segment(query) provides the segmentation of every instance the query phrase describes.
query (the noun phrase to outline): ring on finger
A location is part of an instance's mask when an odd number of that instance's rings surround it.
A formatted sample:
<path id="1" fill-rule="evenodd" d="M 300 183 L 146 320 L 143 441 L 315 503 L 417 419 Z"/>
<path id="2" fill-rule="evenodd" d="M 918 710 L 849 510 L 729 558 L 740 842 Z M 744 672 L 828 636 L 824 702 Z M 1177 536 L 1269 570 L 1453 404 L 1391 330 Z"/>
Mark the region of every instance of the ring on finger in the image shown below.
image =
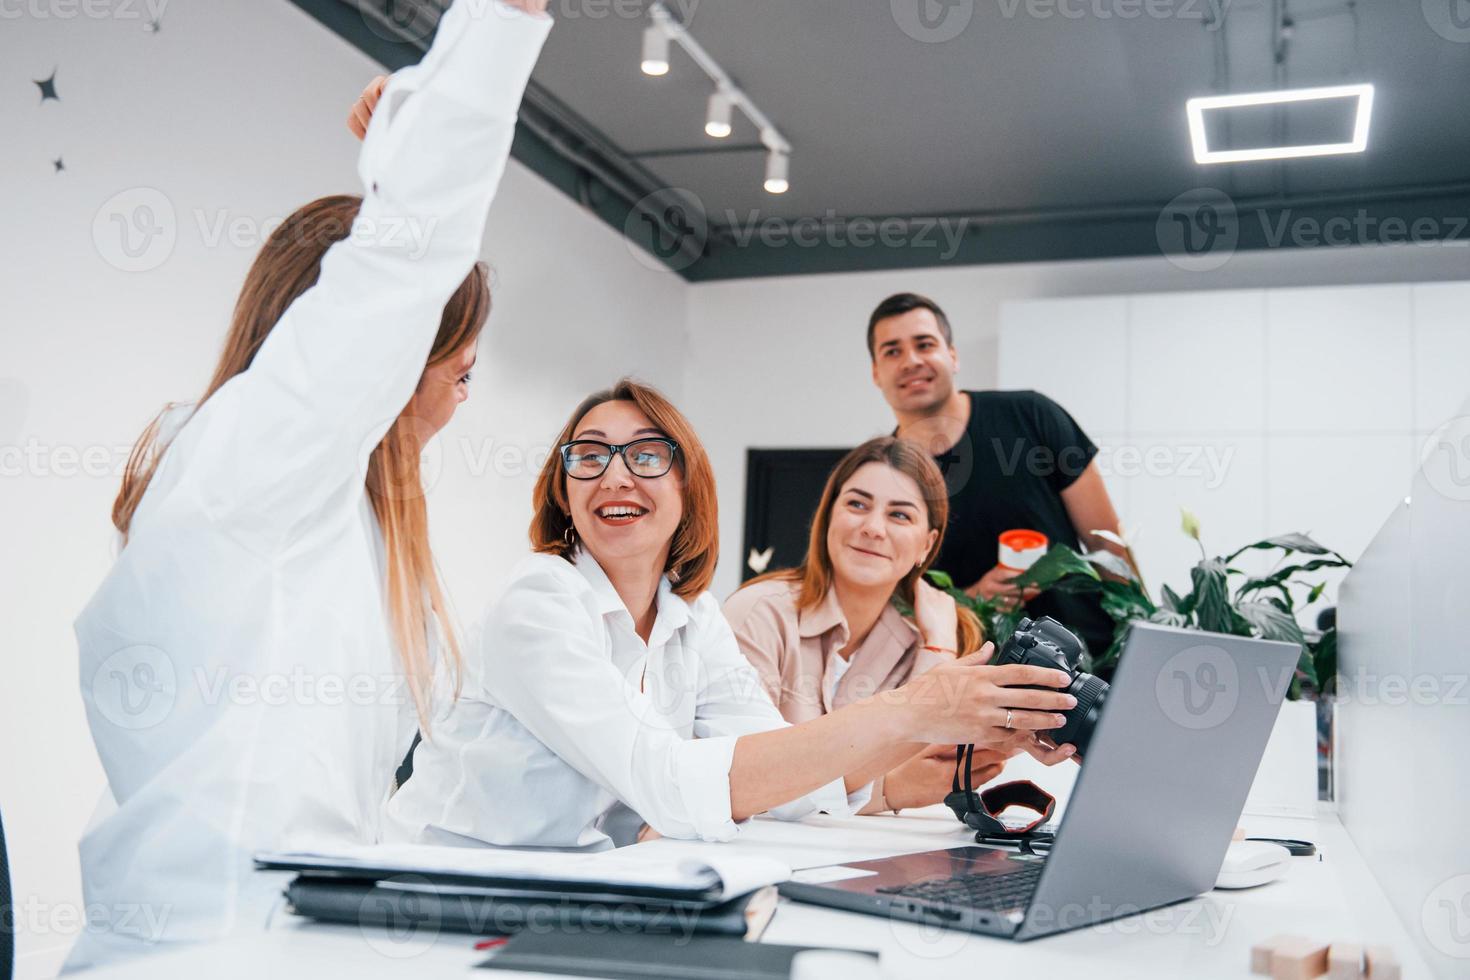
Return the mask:
<path id="1" fill-rule="evenodd" d="M 1011 709 L 1007 709 L 1004 727 L 1007 729 L 1012 729 L 1012 719 L 1013 713 Z"/>

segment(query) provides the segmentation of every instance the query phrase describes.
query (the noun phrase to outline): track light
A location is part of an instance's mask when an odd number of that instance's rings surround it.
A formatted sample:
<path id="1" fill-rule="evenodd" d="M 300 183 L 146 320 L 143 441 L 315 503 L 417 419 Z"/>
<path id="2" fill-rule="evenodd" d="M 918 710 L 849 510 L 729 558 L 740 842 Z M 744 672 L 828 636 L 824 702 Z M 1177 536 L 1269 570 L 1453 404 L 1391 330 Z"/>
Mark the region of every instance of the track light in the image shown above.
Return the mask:
<path id="1" fill-rule="evenodd" d="M 644 29 L 641 69 L 645 74 L 652 76 L 662 76 L 669 72 L 669 56 L 670 40 L 667 34 L 657 23 Z"/>
<path id="2" fill-rule="evenodd" d="M 708 103 L 705 131 L 709 136 L 722 139 L 732 135 L 732 102 L 728 94 L 722 90 L 717 90 L 710 95 Z"/>
<path id="3" fill-rule="evenodd" d="M 789 157 L 792 147 L 771 121 L 660 0 L 652 0 L 647 9 L 651 23 L 644 31 L 642 69 L 648 75 L 663 75 L 669 71 L 669 53 L 671 44 L 679 46 L 715 86 L 707 102 L 705 133 L 718 140 L 727 138 L 733 133 L 733 113 L 738 109 L 756 129 L 768 154 L 764 188 L 771 194 L 785 194 L 789 188 Z"/>
<path id="4" fill-rule="evenodd" d="M 785 194 L 789 188 L 788 172 L 789 168 L 789 157 L 786 152 L 779 150 L 771 150 L 768 155 L 764 185 L 764 189 L 770 194 Z"/>

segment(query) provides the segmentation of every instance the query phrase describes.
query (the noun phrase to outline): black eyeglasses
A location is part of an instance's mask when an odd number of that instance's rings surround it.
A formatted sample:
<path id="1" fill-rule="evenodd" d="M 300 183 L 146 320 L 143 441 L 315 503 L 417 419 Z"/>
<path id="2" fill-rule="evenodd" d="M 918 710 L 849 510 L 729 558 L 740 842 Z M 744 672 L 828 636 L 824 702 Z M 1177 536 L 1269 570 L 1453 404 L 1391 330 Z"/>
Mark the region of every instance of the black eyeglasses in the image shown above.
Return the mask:
<path id="1" fill-rule="evenodd" d="M 564 470 L 570 478 L 582 480 L 596 479 L 604 473 L 615 455 L 621 455 L 630 472 L 641 478 L 658 478 L 668 473 L 679 450 L 677 443 L 667 438 L 645 438 L 622 445 L 615 445 L 593 440 L 582 440 L 566 443 L 560 447 Z"/>

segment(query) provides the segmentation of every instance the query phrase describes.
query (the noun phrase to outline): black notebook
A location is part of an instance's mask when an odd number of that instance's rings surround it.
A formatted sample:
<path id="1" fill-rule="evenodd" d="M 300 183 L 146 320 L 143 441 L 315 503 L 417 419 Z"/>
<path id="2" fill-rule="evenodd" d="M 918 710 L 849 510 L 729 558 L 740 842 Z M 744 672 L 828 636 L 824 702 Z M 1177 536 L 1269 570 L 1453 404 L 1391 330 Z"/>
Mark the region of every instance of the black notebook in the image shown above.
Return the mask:
<path id="1" fill-rule="evenodd" d="M 654 977 L 675 980 L 785 980 L 790 976 L 793 960 L 799 953 L 821 948 L 744 942 L 729 937 L 704 935 L 682 940 L 675 937 L 631 933 L 563 934 L 538 931 L 519 934 L 480 967 L 484 969 L 598 977 L 613 980 L 647 980 Z M 843 950 L 876 959 L 877 953 Z"/>
<path id="2" fill-rule="evenodd" d="M 401 883 L 301 874 L 286 888 L 286 896 L 294 913 L 318 920 L 397 930 L 419 929 L 492 936 L 511 934 L 527 929 L 598 933 L 637 932 L 683 939 L 698 933 L 757 939 L 775 910 L 777 895 L 771 886 L 716 905 L 633 897 L 617 901 L 589 901 L 575 895 L 524 897 L 496 896 L 442 886 L 406 888 Z"/>

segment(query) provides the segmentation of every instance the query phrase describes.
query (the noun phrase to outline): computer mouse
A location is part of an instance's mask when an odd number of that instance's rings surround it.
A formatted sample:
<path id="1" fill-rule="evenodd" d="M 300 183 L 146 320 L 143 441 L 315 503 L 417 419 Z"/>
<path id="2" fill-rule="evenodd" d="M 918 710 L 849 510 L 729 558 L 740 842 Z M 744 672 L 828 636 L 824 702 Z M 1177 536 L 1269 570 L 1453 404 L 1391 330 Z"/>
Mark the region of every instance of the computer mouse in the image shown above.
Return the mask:
<path id="1" fill-rule="evenodd" d="M 1234 841 L 1229 846 L 1214 887 L 1221 889 L 1240 889 L 1258 886 L 1280 878 L 1288 869 L 1291 856 L 1287 848 L 1277 844 L 1254 841 Z"/>

